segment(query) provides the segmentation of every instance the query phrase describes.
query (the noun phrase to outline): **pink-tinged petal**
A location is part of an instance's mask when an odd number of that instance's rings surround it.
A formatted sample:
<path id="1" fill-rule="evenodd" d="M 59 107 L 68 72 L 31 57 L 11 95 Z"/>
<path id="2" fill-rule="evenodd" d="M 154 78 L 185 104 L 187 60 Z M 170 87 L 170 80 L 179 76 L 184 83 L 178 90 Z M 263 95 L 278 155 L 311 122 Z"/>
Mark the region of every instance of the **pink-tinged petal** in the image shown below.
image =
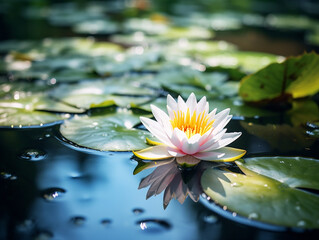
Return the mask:
<path id="1" fill-rule="evenodd" d="M 215 123 L 214 121 L 213 125 L 214 130 L 213 133 L 215 135 L 217 134 L 228 124 L 232 117 L 230 114 L 229 116 L 227 116 L 223 119 L 221 120 L 220 118 L 220 121 Z"/>
<path id="2" fill-rule="evenodd" d="M 154 160 L 165 159 L 173 157 L 168 151 L 168 147 L 164 145 L 158 145 L 156 146 L 151 147 L 138 151 L 133 151 L 133 154 L 139 158 L 147 160 Z"/>
<path id="3" fill-rule="evenodd" d="M 151 105 L 151 109 L 154 116 L 158 123 L 162 125 L 166 131 L 167 135 L 170 136 L 172 132 L 172 126 L 170 122 L 170 120 L 167 114 L 163 111 L 157 107 L 153 105 Z"/>
<path id="4" fill-rule="evenodd" d="M 216 126 L 217 125 L 226 118 L 227 118 L 228 114 L 229 116 L 230 109 L 228 108 L 226 109 L 225 109 L 217 114 L 216 113 L 214 125 L 212 126 Z"/>
<path id="5" fill-rule="evenodd" d="M 188 107 L 190 111 L 191 116 L 192 115 L 197 105 L 197 101 L 196 97 L 194 93 L 191 93 L 186 102 L 186 104 Z"/>
<path id="6" fill-rule="evenodd" d="M 213 138 L 213 137 L 212 133 L 214 129 L 212 127 L 211 129 L 207 131 L 204 135 L 202 135 L 199 141 L 199 145 L 201 146 L 211 139 Z"/>
<path id="7" fill-rule="evenodd" d="M 167 105 L 167 109 L 170 120 L 174 119 L 175 115 L 174 117 L 174 109 L 173 111 L 171 107 Z"/>
<path id="8" fill-rule="evenodd" d="M 176 157 L 181 157 L 186 155 L 185 153 L 180 150 L 176 148 L 168 147 L 168 152 L 171 156 Z"/>
<path id="9" fill-rule="evenodd" d="M 215 135 L 211 135 L 212 137 L 202 145 L 200 146 L 199 151 L 200 152 L 201 152 L 205 151 L 216 143 L 222 138 L 225 133 L 226 133 L 227 129 L 223 129 L 222 131 Z"/>
<path id="10" fill-rule="evenodd" d="M 198 103 L 195 109 L 197 113 L 198 114 L 204 111 L 205 109 L 206 111 L 206 106 L 209 106 L 206 104 L 208 104 L 205 96 L 203 97 L 202 97 L 200 101 Z"/>
<path id="11" fill-rule="evenodd" d="M 158 140 L 163 143 L 167 145 L 172 145 L 172 144 L 167 135 L 164 129 L 159 123 L 155 121 L 144 117 L 140 117 L 140 119 L 143 124 Z"/>
<path id="12" fill-rule="evenodd" d="M 211 145 L 211 146 L 204 150 L 202 151 L 210 151 L 219 149 L 224 147 L 228 145 L 234 141 L 239 137 L 240 137 L 241 133 L 242 132 L 233 132 L 231 133 L 225 133 L 221 139 L 215 143 Z"/>
<path id="13" fill-rule="evenodd" d="M 208 115 L 209 120 L 208 123 L 211 123 L 209 122 L 215 121 L 215 117 L 217 109 L 216 107 L 215 109 L 211 111 Z"/>
<path id="14" fill-rule="evenodd" d="M 169 107 L 172 109 L 170 110 L 177 111 L 178 111 L 178 105 L 174 98 L 169 94 L 167 96 L 167 107 Z"/>
<path id="15" fill-rule="evenodd" d="M 184 132 L 177 128 L 176 127 L 173 131 L 171 139 L 170 139 L 172 143 L 176 148 L 181 149 L 184 142 L 187 141 L 187 137 L 185 133 L 186 132 Z"/>
<path id="16" fill-rule="evenodd" d="M 184 142 L 181 150 L 185 153 L 191 155 L 199 151 L 199 140 L 201 136 L 200 134 L 195 134 L 195 135 L 191 137 L 188 141 Z"/>
<path id="17" fill-rule="evenodd" d="M 183 99 L 182 100 L 181 96 L 178 96 L 178 100 L 177 102 L 178 106 L 178 110 L 186 113 L 187 111 L 187 106 Z"/>
<path id="18" fill-rule="evenodd" d="M 229 162 L 234 161 L 240 158 L 245 155 L 246 151 L 245 150 L 228 147 L 225 147 L 218 149 L 218 152 L 213 151 L 209 152 L 206 152 L 198 153 L 197 156 L 193 155 L 193 156 L 198 158 L 202 160 L 218 162 Z"/>

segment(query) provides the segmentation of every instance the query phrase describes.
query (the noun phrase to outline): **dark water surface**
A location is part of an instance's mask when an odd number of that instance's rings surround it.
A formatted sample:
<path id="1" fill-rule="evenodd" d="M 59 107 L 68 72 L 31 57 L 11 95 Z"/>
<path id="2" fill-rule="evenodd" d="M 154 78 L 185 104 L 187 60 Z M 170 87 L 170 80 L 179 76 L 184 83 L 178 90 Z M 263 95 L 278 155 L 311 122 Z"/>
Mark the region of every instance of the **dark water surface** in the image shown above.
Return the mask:
<path id="1" fill-rule="evenodd" d="M 183 205 L 174 200 L 163 211 L 162 195 L 145 199 L 147 189 L 138 190 L 139 181 L 153 170 L 149 169 L 137 175 L 132 175 L 137 162 L 130 159 L 133 153 L 127 152 L 122 153 L 89 151 L 69 145 L 58 138 L 58 126 L 39 129 L 0 129 L 1 148 L 0 170 L 1 174 L 0 201 L 0 239 L 177 239 L 302 239 L 315 239 L 318 235 L 318 231 L 304 231 L 278 228 L 273 231 L 263 230 L 257 227 L 240 223 L 240 218 L 219 215 L 207 207 L 207 200 L 202 199 L 197 204 L 188 198 Z M 243 131 L 243 136 L 232 146 L 248 149 L 248 156 L 259 155 L 279 154 L 268 142 L 248 133 L 241 127 L 242 121 L 232 120 L 227 131 Z M 314 145 L 298 150 L 301 156 L 318 156 L 318 149 Z M 282 155 L 293 155 L 295 151 L 283 150 Z"/>

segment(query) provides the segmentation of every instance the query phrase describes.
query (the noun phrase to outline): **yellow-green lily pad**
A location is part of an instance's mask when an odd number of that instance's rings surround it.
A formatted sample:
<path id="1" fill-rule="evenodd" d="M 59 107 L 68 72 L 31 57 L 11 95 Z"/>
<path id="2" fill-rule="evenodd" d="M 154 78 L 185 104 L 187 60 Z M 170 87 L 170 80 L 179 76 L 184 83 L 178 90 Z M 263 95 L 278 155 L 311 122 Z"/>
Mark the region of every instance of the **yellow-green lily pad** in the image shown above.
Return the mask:
<path id="1" fill-rule="evenodd" d="M 211 199 L 223 207 L 224 210 L 234 211 L 233 216 L 239 215 L 255 221 L 262 222 L 267 224 L 276 225 L 287 227 L 295 227 L 300 228 L 315 229 L 319 228 L 319 199 L 318 195 L 294 188 L 278 179 L 277 175 L 273 175 L 274 179 L 258 174 L 252 171 L 246 172 L 247 175 L 221 170 L 210 168 L 204 172 L 201 179 L 201 183 L 204 191 Z M 297 173 L 298 179 L 304 176 L 301 172 L 304 168 L 300 169 L 296 168 L 292 170 Z M 313 161 L 309 166 L 318 168 L 318 161 Z M 318 178 L 313 175 L 308 177 L 315 179 Z M 284 163 L 282 167 L 290 167 Z M 309 163 L 305 162 L 306 166 Z"/>
<path id="2" fill-rule="evenodd" d="M 317 67 L 319 63 L 319 56 L 315 53 L 309 53 L 298 57 L 292 57 L 281 63 L 274 63 L 259 71 L 242 79 L 241 85 L 239 91 L 240 96 L 246 101 L 251 102 L 269 101 L 274 99 L 283 100 L 289 97 L 296 98 L 300 98 L 313 95 L 319 91 L 319 68 Z"/>

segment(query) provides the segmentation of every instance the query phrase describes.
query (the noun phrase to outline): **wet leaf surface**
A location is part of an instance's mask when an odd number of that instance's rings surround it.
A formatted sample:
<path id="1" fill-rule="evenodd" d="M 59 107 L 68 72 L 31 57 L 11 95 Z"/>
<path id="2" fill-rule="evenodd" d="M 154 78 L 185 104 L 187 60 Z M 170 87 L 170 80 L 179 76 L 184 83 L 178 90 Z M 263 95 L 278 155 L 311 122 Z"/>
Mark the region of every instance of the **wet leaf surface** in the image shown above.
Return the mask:
<path id="1" fill-rule="evenodd" d="M 319 71 L 316 67 L 319 63 L 319 56 L 315 53 L 309 53 L 298 57 L 292 57 L 281 63 L 274 63 L 252 75 L 247 76 L 242 80 L 239 92 L 240 96 L 246 101 L 251 102 L 266 101 L 283 98 L 284 101 L 286 96 L 290 96 L 293 98 L 300 98 L 315 94 L 319 88 Z M 310 89 L 309 85 L 313 86 Z"/>
<path id="2" fill-rule="evenodd" d="M 60 132 L 66 139 L 80 146 L 102 151 L 129 151 L 142 149 L 147 147 L 146 140 L 145 142 L 146 137 L 151 137 L 150 133 L 146 131 L 133 128 L 133 126 L 139 123 L 139 116 L 127 113 L 109 114 L 89 117 L 89 116 L 78 117 L 77 116 L 61 125 Z"/>
<path id="3" fill-rule="evenodd" d="M 289 227 L 308 228 L 319 228 L 318 221 L 319 217 L 318 212 L 319 196 L 294 188 L 286 184 L 271 178 L 260 175 L 251 171 L 246 175 L 210 168 L 204 172 L 201 181 L 204 192 L 214 201 L 221 205 L 225 209 L 235 212 L 237 214 L 252 220 Z"/>

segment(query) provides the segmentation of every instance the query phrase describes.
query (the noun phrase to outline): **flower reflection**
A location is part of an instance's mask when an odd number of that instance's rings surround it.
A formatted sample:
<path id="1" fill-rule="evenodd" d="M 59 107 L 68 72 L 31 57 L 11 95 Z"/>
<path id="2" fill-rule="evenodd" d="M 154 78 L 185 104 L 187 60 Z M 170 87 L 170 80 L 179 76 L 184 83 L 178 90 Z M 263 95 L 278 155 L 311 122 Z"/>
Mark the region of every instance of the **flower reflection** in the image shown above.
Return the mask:
<path id="1" fill-rule="evenodd" d="M 163 198 L 163 207 L 165 209 L 173 198 L 178 200 L 182 205 L 188 195 L 196 203 L 203 191 L 200 183 L 200 179 L 203 172 L 206 168 L 214 166 L 217 167 L 223 164 L 221 163 L 205 162 L 201 162 L 193 167 L 192 168 L 182 167 L 192 165 L 194 159 L 193 157 L 181 158 L 173 158 L 169 160 L 164 160 L 156 162 L 155 161 L 147 162 L 140 161 L 134 172 L 134 174 L 146 169 L 156 167 L 154 171 L 146 177 L 142 179 L 139 185 L 139 189 L 149 187 L 146 197 L 146 200 L 152 196 L 158 195 L 164 191 Z"/>

